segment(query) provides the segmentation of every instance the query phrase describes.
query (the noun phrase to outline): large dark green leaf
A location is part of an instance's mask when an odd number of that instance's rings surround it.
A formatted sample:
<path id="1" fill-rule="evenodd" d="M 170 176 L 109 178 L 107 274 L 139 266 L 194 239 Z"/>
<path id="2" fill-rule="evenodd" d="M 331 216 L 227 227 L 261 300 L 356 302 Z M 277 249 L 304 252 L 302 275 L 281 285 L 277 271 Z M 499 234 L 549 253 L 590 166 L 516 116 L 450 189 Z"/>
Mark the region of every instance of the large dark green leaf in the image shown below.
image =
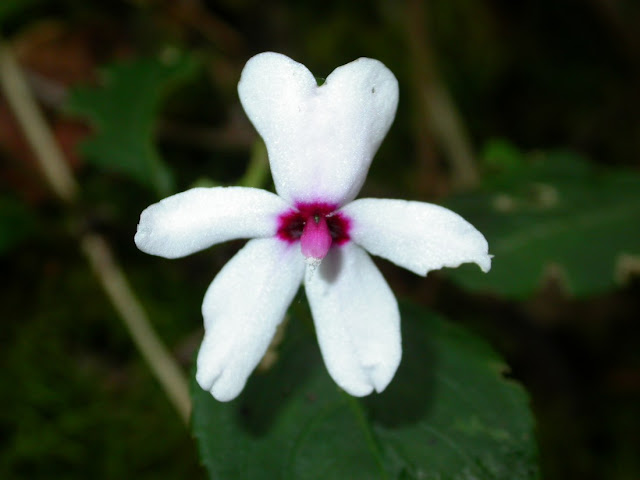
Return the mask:
<path id="1" fill-rule="evenodd" d="M 603 292 L 615 287 L 620 278 L 620 261 L 626 256 L 640 256 L 640 175 L 636 172 L 621 170 L 598 171 L 577 156 L 568 153 L 535 154 L 521 165 L 512 167 L 500 175 L 490 177 L 482 192 L 453 198 L 446 205 L 470 220 L 487 237 L 491 253 L 495 255 L 491 272 L 485 276 L 473 268 L 466 267 L 450 272 L 453 278 L 467 288 L 488 291 L 507 296 L 522 297 L 530 294 L 540 286 L 546 274 L 553 273 L 572 294 L 581 295 Z"/>
<path id="2" fill-rule="evenodd" d="M 126 175 L 144 185 L 153 188 L 162 196 L 171 192 L 173 180 L 169 170 L 162 161 L 154 145 L 154 129 L 157 112 L 167 91 L 186 78 L 194 69 L 194 61 L 186 57 L 177 57 L 167 61 L 156 59 L 144 59 L 129 63 L 112 65 L 105 70 L 102 79 L 104 84 L 99 88 L 77 88 L 71 93 L 67 107 L 71 113 L 87 117 L 91 122 L 96 130 L 93 136 L 82 145 L 82 150 L 89 160 L 99 167 Z"/>
<path id="3" fill-rule="evenodd" d="M 370 479 L 383 478 L 424 479 L 532 479 L 537 477 L 536 450 L 532 432 L 533 425 L 526 394 L 517 384 L 504 378 L 505 365 L 484 342 L 467 332 L 415 307 L 403 307 L 402 311 L 404 352 L 403 361 L 392 383 L 384 393 L 363 399 L 353 398 L 338 389 L 326 372 L 311 328 L 299 318 L 292 318 L 276 365 L 268 373 L 254 373 L 241 397 L 229 403 L 219 403 L 193 381 L 193 428 L 204 464 L 214 479 Z"/>

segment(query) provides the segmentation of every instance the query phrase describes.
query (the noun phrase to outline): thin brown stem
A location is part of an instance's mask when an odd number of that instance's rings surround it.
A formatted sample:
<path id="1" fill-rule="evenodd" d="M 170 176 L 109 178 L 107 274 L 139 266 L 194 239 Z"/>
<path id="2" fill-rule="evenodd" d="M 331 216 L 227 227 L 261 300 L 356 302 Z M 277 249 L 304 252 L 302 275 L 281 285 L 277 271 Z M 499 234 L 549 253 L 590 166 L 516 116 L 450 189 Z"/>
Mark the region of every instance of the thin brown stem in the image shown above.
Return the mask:
<path id="1" fill-rule="evenodd" d="M 9 46 L 5 44 L 0 44 L 0 83 L 3 93 L 38 161 L 41 169 L 48 183 L 56 195 L 65 202 L 69 203 L 73 201 L 78 191 L 78 186 L 60 148 L 59 148 L 51 131 L 27 84 L 26 79 Z"/>
<path id="2" fill-rule="evenodd" d="M 185 423 L 189 420 L 191 406 L 187 382 L 182 372 L 153 329 L 141 304 L 134 294 L 122 270 L 114 258 L 110 247 L 102 236 L 95 234 L 86 234 L 81 239 L 81 247 L 93 271 L 124 323 L 141 354 Z"/>
<path id="3" fill-rule="evenodd" d="M 147 315 L 131 288 L 110 247 L 104 238 L 95 234 L 88 233 L 80 237 L 80 246 L 100 284 L 123 321 L 133 341 L 184 422 L 188 422 L 191 406 L 186 379 L 174 359 L 160 340 L 150 323 Z M 37 159 L 46 179 L 56 196 L 65 203 L 72 204 L 76 198 L 79 190 L 77 183 L 59 147 L 43 114 L 27 84 L 21 69 L 14 57 L 10 46 L 0 41 L 0 87 Z"/>
<path id="4" fill-rule="evenodd" d="M 437 65 L 428 32 L 427 0 L 408 0 L 406 15 L 406 30 L 411 62 L 415 78 L 415 94 L 419 101 L 417 104 L 421 110 L 421 116 L 427 123 L 431 131 L 443 150 L 451 168 L 452 186 L 456 189 L 469 189 L 477 184 L 479 177 L 470 140 L 462 119 L 448 90 L 438 74 Z"/>

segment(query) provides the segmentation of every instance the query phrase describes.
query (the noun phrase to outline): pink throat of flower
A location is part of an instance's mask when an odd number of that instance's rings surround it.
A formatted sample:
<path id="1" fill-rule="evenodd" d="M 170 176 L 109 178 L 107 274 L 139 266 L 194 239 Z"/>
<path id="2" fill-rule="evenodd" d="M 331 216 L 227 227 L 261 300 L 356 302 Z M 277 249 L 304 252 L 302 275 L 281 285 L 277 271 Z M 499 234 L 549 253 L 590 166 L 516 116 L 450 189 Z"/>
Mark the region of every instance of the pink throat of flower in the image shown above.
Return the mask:
<path id="1" fill-rule="evenodd" d="M 301 242 L 301 251 L 305 257 L 319 260 L 325 257 L 332 245 L 341 245 L 349 241 L 349 232 L 351 225 L 350 219 L 340 212 L 336 212 L 337 205 L 319 202 L 312 203 L 299 203 L 292 209 L 280 215 L 277 237 L 289 243 Z"/>

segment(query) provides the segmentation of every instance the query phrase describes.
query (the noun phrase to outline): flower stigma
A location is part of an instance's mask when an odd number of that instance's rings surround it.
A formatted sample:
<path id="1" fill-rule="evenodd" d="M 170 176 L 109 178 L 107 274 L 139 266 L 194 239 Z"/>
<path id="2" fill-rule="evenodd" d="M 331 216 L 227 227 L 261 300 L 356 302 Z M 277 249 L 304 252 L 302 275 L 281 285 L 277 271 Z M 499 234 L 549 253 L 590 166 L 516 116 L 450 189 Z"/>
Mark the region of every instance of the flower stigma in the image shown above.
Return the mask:
<path id="1" fill-rule="evenodd" d="M 318 202 L 312 203 L 297 203 L 295 208 L 280 215 L 277 237 L 288 243 L 293 243 L 300 241 L 302 254 L 306 257 L 306 262 L 312 266 L 317 266 L 328 253 L 333 245 L 342 245 L 349 241 L 350 219 L 340 212 L 336 212 L 337 205 Z"/>

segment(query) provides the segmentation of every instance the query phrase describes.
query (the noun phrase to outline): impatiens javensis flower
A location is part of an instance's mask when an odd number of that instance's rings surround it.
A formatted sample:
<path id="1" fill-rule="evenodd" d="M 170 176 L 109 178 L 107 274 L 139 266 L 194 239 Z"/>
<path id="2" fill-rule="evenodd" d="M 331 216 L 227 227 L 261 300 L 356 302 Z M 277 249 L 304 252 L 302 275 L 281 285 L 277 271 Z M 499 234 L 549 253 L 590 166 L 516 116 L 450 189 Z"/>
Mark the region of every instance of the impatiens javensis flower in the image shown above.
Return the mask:
<path id="1" fill-rule="evenodd" d="M 340 387 L 356 397 L 383 391 L 392 379 L 401 360 L 400 315 L 395 297 L 367 251 L 423 276 L 432 270 L 474 261 L 485 272 L 491 268 L 491 257 L 484 236 L 457 214 L 434 204 L 409 201 L 366 198 L 356 200 L 374 155 L 394 120 L 398 99 L 398 82 L 392 73 L 378 60 L 362 58 L 335 69 L 321 86 L 305 66 L 277 53 L 262 53 L 250 59 L 243 70 L 238 88 L 241 104 L 266 145 L 277 194 L 254 188 L 233 187 L 195 188 L 165 199 L 143 210 L 134 241 L 143 252 L 168 258 L 182 257 L 227 240 L 242 238 L 251 239 L 220 271 L 207 290 L 202 307 L 206 334 L 198 354 L 196 378 L 200 386 L 220 401 L 235 399 L 266 351 L 300 285 L 304 283 L 321 352 L 329 374 Z"/>

